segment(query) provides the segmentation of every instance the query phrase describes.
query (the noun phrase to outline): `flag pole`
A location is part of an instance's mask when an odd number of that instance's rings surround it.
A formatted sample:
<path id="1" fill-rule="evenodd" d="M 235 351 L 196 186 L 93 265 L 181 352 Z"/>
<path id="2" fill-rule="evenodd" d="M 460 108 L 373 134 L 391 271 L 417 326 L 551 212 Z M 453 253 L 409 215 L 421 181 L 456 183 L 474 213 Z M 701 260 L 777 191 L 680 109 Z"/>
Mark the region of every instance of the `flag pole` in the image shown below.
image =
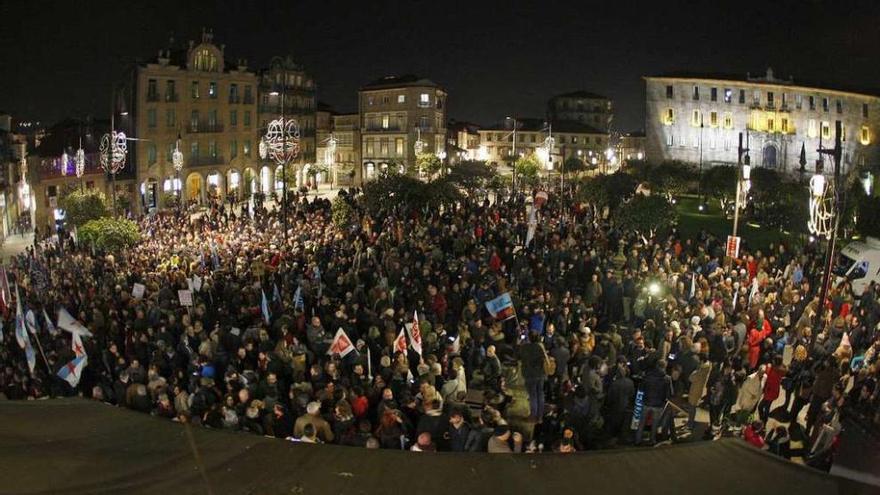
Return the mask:
<path id="1" fill-rule="evenodd" d="M 373 378 L 371 370 L 371 351 L 368 343 L 367 345 L 367 359 L 368 373 L 368 377 L 371 383 Z"/>
<path id="2" fill-rule="evenodd" d="M 46 366 L 47 370 L 50 375 L 52 374 L 52 371 L 45 354 L 42 347 L 40 340 L 36 332 L 32 334 L 36 340 L 37 346 Z"/>

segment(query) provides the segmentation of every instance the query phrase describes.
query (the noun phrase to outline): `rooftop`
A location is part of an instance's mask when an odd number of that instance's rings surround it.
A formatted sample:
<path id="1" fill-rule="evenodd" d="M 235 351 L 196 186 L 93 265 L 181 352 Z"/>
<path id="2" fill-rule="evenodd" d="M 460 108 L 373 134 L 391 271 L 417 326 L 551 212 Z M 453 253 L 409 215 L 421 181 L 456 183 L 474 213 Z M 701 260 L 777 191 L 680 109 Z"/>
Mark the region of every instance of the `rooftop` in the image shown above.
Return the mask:
<path id="1" fill-rule="evenodd" d="M 728 81 L 762 85 L 788 86 L 820 90 L 844 92 L 876 97 L 880 96 L 880 88 L 860 88 L 827 84 L 822 82 L 802 80 L 796 80 L 791 75 L 786 79 L 775 78 L 773 68 L 768 68 L 763 76 L 752 76 L 751 73 L 741 74 L 681 71 L 676 71 L 654 75 L 643 76 L 647 79 L 660 79 L 667 78 Z"/>
<path id="2" fill-rule="evenodd" d="M 563 98 L 572 98 L 595 99 L 602 99 L 606 100 L 610 98 L 603 95 L 584 90 L 575 91 L 554 96 L 550 99 Z"/>
<path id="3" fill-rule="evenodd" d="M 405 75 L 389 75 L 375 80 L 361 87 L 361 91 L 370 90 L 386 89 L 402 87 L 417 87 L 422 86 L 440 88 L 438 84 L 428 79 L 411 74 Z"/>
<path id="4" fill-rule="evenodd" d="M 558 119 L 551 121 L 553 132 L 588 134 L 606 134 L 606 132 L 586 124 L 575 121 Z M 546 130 L 548 122 L 546 118 L 516 117 L 517 130 L 523 132 L 538 132 Z M 506 119 L 498 123 L 485 127 L 481 130 L 513 130 L 512 119 Z"/>

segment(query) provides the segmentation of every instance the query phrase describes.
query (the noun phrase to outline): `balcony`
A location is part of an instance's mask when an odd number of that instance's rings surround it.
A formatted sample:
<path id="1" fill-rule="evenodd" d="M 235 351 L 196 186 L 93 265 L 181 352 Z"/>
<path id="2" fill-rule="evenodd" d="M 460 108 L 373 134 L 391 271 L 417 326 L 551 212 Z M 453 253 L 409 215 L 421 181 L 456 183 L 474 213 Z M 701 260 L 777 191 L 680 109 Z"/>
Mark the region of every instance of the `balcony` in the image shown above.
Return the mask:
<path id="1" fill-rule="evenodd" d="M 236 96 L 230 95 L 228 99 L 228 102 L 231 104 L 237 104 L 241 102 L 241 98 L 239 96 L 235 95 Z"/>
<path id="2" fill-rule="evenodd" d="M 159 100 L 159 94 L 156 92 L 148 92 L 146 95 L 146 101 L 149 102 L 158 102 Z"/>
<path id="3" fill-rule="evenodd" d="M 168 102 L 178 102 L 179 100 L 179 95 L 176 93 L 166 93 L 165 97 L 165 101 Z"/>
<path id="4" fill-rule="evenodd" d="M 397 125 L 392 126 L 384 127 L 380 125 L 372 125 L 367 127 L 365 130 L 367 132 L 395 132 L 397 133 L 405 131 L 405 128 Z"/>
<path id="5" fill-rule="evenodd" d="M 223 155 L 203 156 L 194 157 L 190 155 L 184 161 L 184 165 L 192 167 L 197 166 L 203 166 L 222 165 L 226 164 Z"/>
<path id="6" fill-rule="evenodd" d="M 310 113 L 311 108 L 290 104 L 284 104 L 284 113 L 292 115 Z M 281 105 L 259 105 L 258 110 L 259 113 L 268 114 L 276 114 L 280 115 L 282 111 Z"/>
<path id="7" fill-rule="evenodd" d="M 190 122 L 187 128 L 187 133 L 218 133 L 224 131 L 224 127 L 222 123 L 218 122 L 202 121 L 196 122 Z"/>

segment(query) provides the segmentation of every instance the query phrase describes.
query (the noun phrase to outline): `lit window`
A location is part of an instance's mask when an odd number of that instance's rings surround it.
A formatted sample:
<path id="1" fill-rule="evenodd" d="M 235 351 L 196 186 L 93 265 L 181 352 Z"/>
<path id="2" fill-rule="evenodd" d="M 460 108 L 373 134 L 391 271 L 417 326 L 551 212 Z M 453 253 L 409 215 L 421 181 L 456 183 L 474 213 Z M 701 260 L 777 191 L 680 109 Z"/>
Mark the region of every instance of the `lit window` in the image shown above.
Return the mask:
<path id="1" fill-rule="evenodd" d="M 781 121 L 781 132 L 784 133 L 788 133 L 789 131 L 788 119 L 786 118 L 782 118 Z"/>
<path id="2" fill-rule="evenodd" d="M 395 149 L 396 155 L 401 156 L 404 154 L 404 142 L 403 138 L 396 138 L 395 143 Z"/>
<path id="3" fill-rule="evenodd" d="M 674 142 L 674 139 L 672 134 L 670 132 L 667 136 L 666 145 L 669 147 L 673 146 Z"/>
<path id="4" fill-rule="evenodd" d="M 728 88 L 724 88 L 724 102 L 727 103 L 731 103 L 732 97 L 732 90 Z"/>
<path id="5" fill-rule="evenodd" d="M 730 113 L 725 113 L 724 117 L 723 124 L 726 129 L 731 129 L 733 128 L 732 117 Z"/>
<path id="6" fill-rule="evenodd" d="M 420 105 L 426 106 L 430 105 L 430 95 L 427 93 L 421 93 L 420 96 Z"/>
<path id="7" fill-rule="evenodd" d="M 870 134 L 869 127 L 867 126 L 862 126 L 860 130 L 860 140 L 861 144 L 865 145 L 869 145 L 870 143 Z"/>
<path id="8" fill-rule="evenodd" d="M 810 119 L 808 125 L 808 136 L 811 138 L 816 138 L 818 134 L 817 133 L 817 124 L 815 119 Z"/>
<path id="9" fill-rule="evenodd" d="M 671 108 L 667 108 L 664 117 L 664 124 L 667 125 L 672 125 L 674 122 L 674 110 Z"/>
<path id="10" fill-rule="evenodd" d="M 384 129 L 388 129 L 390 124 L 390 116 L 388 115 L 383 115 L 382 118 L 382 128 Z"/>
<path id="11" fill-rule="evenodd" d="M 802 109 L 803 98 L 801 94 L 796 94 L 795 97 L 795 105 L 798 110 Z"/>
<path id="12" fill-rule="evenodd" d="M 775 121 L 773 117 L 767 119 L 767 131 L 770 132 L 774 132 L 775 130 Z"/>
<path id="13" fill-rule="evenodd" d="M 406 99 L 405 94 L 399 94 L 397 98 L 397 102 L 400 104 L 401 104 L 405 103 Z"/>
<path id="14" fill-rule="evenodd" d="M 821 135 L 823 139 L 827 139 L 831 137 L 830 127 L 830 123 L 826 121 L 822 121 L 821 126 Z"/>
<path id="15" fill-rule="evenodd" d="M 717 112 L 711 110 L 710 115 L 710 126 L 713 127 L 717 127 L 718 125 L 718 117 Z"/>
<path id="16" fill-rule="evenodd" d="M 208 93 L 210 98 L 216 98 L 217 96 L 217 83 L 215 82 L 210 82 L 209 85 L 209 91 Z"/>
<path id="17" fill-rule="evenodd" d="M 692 119 L 692 126 L 700 126 L 702 122 L 700 110 L 693 110 Z"/>
<path id="18" fill-rule="evenodd" d="M 193 81 L 191 84 L 191 96 L 194 100 L 199 98 L 199 85 L 198 81 Z"/>

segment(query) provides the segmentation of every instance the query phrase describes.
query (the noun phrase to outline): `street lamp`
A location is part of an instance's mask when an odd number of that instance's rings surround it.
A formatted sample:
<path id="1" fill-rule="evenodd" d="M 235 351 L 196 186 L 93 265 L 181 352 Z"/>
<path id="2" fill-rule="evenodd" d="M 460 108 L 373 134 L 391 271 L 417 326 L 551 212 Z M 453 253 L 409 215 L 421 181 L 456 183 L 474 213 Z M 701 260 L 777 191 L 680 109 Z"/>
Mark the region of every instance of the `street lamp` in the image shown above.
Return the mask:
<path id="1" fill-rule="evenodd" d="M 180 174 L 184 161 L 183 154 L 179 149 L 181 137 L 179 133 L 175 145 L 175 149 L 172 153 L 172 164 L 176 172 L 176 183 L 173 185 L 176 190 L 178 201 L 178 210 L 181 210 L 182 194 L 180 179 Z"/>
<path id="2" fill-rule="evenodd" d="M 114 216 L 116 213 L 116 199 L 115 178 L 116 174 L 124 168 L 127 152 L 127 139 L 125 133 L 113 130 L 111 125 L 111 132 L 103 135 L 100 145 L 101 166 L 105 171 L 111 175 L 112 189 L 112 201 Z"/>
<path id="3" fill-rule="evenodd" d="M 334 183 L 338 183 L 338 173 L 335 162 L 337 143 L 335 136 L 331 133 L 327 140 L 326 145 L 324 161 L 330 171 L 331 169 L 333 174 L 333 179 L 331 183 L 331 190 Z"/>
<path id="4" fill-rule="evenodd" d="M 837 120 L 835 124 L 835 144 L 833 149 L 825 149 L 822 145 L 820 136 L 819 158 L 816 162 L 816 170 L 810 181 L 810 198 L 809 202 L 810 216 L 807 224 L 810 233 L 818 237 L 825 236 L 828 240 L 823 278 L 819 295 L 820 307 L 824 307 L 832 270 L 837 234 L 840 221 L 841 202 L 840 173 L 842 128 L 841 121 Z M 831 155 L 834 165 L 834 174 L 830 184 L 823 174 L 823 164 L 822 155 Z"/>
<path id="5" fill-rule="evenodd" d="M 282 167 L 282 179 L 283 183 L 282 200 L 282 213 L 285 242 L 288 237 L 287 199 L 288 179 L 288 164 L 298 155 L 300 134 L 299 125 L 295 119 L 285 119 L 284 110 L 284 88 L 287 84 L 286 76 L 280 93 L 281 105 L 280 118 L 268 122 L 266 133 L 260 143 L 260 157 L 265 160 L 270 156 L 276 164 Z M 274 91 L 269 94 L 275 97 L 279 95 L 279 91 Z"/>

